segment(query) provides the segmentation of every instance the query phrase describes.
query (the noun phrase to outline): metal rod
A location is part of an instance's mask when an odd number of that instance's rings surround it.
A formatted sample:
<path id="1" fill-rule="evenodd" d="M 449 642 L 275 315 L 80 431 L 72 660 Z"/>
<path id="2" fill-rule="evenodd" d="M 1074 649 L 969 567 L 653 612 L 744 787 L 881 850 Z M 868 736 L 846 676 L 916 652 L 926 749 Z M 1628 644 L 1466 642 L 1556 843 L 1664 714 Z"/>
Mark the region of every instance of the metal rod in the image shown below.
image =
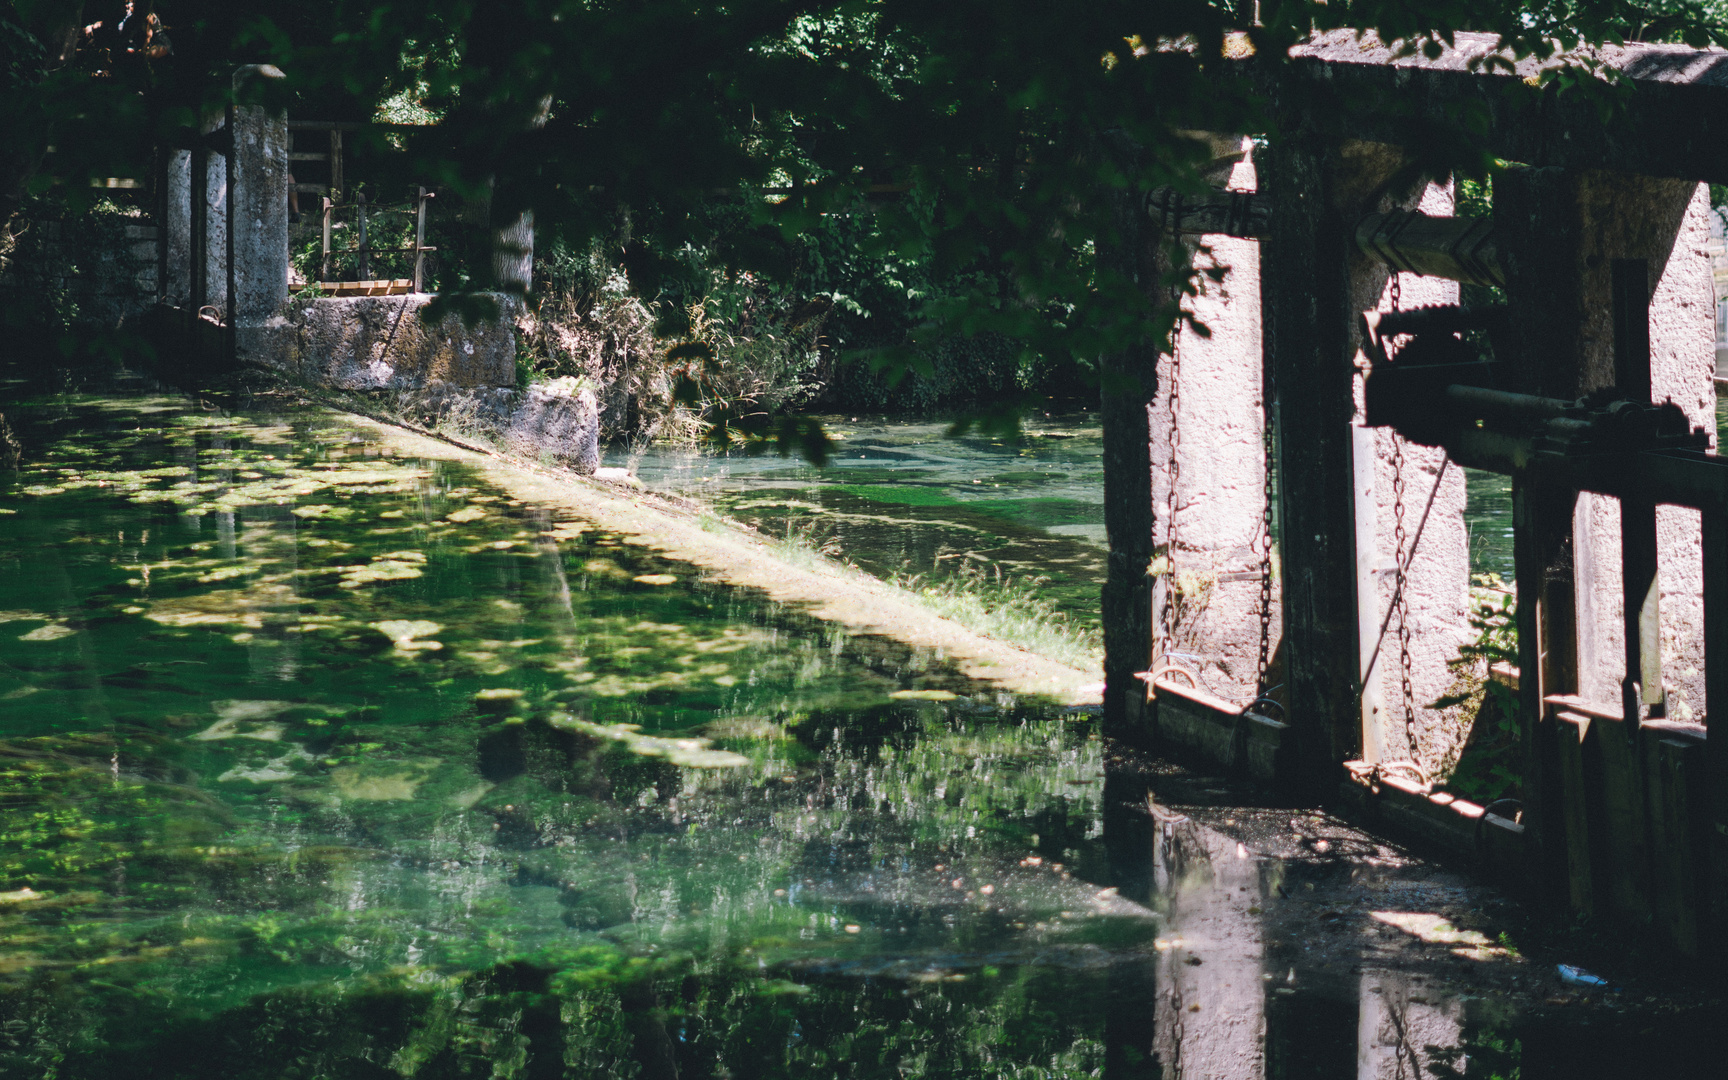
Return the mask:
<path id="1" fill-rule="evenodd" d="M 370 280 L 369 245 L 367 214 L 367 201 L 365 193 L 362 191 L 356 194 L 356 202 L 358 218 L 358 279 L 363 280 Z"/>
<path id="2" fill-rule="evenodd" d="M 416 227 L 413 251 L 414 256 L 413 289 L 415 293 L 423 292 L 424 240 L 426 217 L 426 206 L 429 195 L 425 186 L 419 186 L 418 191 L 416 218 Z"/>
<path id="3" fill-rule="evenodd" d="M 1564 400 L 1453 383 L 1444 392 L 1448 401 L 1467 408 L 1477 418 L 1498 418 L 1519 420 L 1561 418 L 1576 405 Z"/>
<path id="4" fill-rule="evenodd" d="M 330 268 L 332 233 L 332 212 L 333 204 L 331 198 L 325 196 L 322 200 L 322 257 L 320 267 L 320 282 L 330 280 Z"/>

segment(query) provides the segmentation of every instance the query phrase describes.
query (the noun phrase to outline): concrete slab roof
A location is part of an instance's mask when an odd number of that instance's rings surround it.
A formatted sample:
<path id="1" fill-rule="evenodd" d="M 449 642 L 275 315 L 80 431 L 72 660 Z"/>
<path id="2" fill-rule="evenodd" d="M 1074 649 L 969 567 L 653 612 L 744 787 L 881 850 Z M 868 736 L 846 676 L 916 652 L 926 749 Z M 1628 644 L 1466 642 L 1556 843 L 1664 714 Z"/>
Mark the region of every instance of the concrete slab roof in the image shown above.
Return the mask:
<path id="1" fill-rule="evenodd" d="M 1651 176 L 1728 183 L 1728 50 L 1639 43 L 1580 50 L 1565 58 L 1515 61 L 1513 72 L 1483 64 L 1496 51 L 1497 35 L 1460 32 L 1435 60 L 1420 55 L 1400 56 L 1376 37 L 1340 29 L 1322 34 L 1293 49 L 1280 98 L 1285 129 L 1413 146 L 1449 133 L 1462 133 L 1496 157 L 1525 164 L 1604 169 Z M 1625 76 L 1620 89 L 1597 94 L 1535 85 L 1540 71 L 1579 61 L 1593 62 Z"/>

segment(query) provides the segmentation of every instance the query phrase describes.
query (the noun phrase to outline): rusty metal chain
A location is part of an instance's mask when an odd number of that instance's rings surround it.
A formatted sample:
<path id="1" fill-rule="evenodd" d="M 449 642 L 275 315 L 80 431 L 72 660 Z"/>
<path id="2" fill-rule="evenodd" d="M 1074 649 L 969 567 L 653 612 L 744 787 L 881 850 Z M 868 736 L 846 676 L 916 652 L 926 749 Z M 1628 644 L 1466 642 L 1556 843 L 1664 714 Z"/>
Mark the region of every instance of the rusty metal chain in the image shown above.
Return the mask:
<path id="1" fill-rule="evenodd" d="M 1411 760 L 1417 760 L 1416 708 L 1413 684 L 1407 574 L 1409 557 L 1404 496 L 1406 491 L 1404 440 L 1394 432 L 1391 436 L 1393 450 L 1392 465 L 1395 566 L 1394 600 L 1398 622 L 1401 699 L 1404 712 L 1404 730 Z M 1401 298 L 1400 276 L 1394 271 L 1389 288 L 1392 311 L 1399 311 Z"/>
<path id="2" fill-rule="evenodd" d="M 1263 507 L 1260 542 L 1260 588 L 1259 637 L 1256 674 L 1257 698 L 1264 698 L 1270 691 L 1268 675 L 1270 662 L 1272 610 L 1272 562 L 1274 515 L 1274 475 L 1275 431 L 1277 401 L 1275 368 L 1271 352 L 1273 338 L 1270 313 L 1276 310 L 1276 305 L 1267 305 L 1268 323 L 1265 349 L 1265 373 L 1263 381 Z"/>

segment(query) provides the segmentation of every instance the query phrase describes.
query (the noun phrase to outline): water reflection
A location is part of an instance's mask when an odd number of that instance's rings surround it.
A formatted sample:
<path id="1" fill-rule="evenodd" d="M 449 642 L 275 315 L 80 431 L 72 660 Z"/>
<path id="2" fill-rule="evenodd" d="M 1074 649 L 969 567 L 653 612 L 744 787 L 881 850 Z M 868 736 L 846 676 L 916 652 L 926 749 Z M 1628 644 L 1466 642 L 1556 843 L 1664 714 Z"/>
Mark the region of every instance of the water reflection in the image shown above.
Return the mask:
<path id="1" fill-rule="evenodd" d="M 643 452 L 610 451 L 606 464 L 633 469 L 646 485 L 704 500 L 774 536 L 804 537 L 881 576 L 903 573 L 944 577 L 978 566 L 1000 567 L 1007 575 L 1047 578 L 1040 592 L 1070 618 L 1095 624 L 1098 588 L 1105 572 L 1100 429 L 1090 413 L 1031 417 L 1020 437 L 949 436 L 949 421 L 836 416 L 820 417 L 828 431 L 841 437 L 834 457 L 824 470 L 774 455 L 719 454 L 687 448 L 654 446 Z"/>
<path id="2" fill-rule="evenodd" d="M 332 419 L 229 416 L 136 398 L 46 402 L 5 410 L 25 445 L 21 469 L 0 478 L 0 792 L 0 1075 L 318 1077 L 1392 1076 L 1467 1062 L 1522 1019 L 1475 1004 L 1487 990 L 1526 1002 L 1541 979 L 1474 922 L 1480 892 L 1326 819 L 1250 802 L 1228 783 L 1181 774 L 1106 746 L 1089 713 L 1008 698 L 957 676 L 936 658 L 811 621 L 490 488 L 450 461 L 394 459 Z"/>

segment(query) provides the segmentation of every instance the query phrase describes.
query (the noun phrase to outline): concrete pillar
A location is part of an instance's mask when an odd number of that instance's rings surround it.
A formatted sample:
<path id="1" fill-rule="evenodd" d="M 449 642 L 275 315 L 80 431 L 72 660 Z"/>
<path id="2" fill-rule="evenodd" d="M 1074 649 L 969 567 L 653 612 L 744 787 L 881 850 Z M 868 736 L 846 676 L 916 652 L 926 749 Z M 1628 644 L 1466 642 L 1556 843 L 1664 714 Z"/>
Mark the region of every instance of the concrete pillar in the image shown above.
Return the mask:
<path id="1" fill-rule="evenodd" d="M 226 156 L 214 145 L 219 139 L 210 139 L 225 127 L 225 117 L 220 112 L 207 114 L 198 128 L 204 144 L 191 152 L 190 190 L 195 218 L 191 248 L 192 282 L 188 305 L 198 309 L 211 305 L 225 312 L 227 305 L 227 277 L 226 268 L 228 212 Z"/>
<path id="2" fill-rule="evenodd" d="M 232 181 L 229 221 L 227 278 L 231 292 L 228 309 L 235 332 L 237 355 L 257 354 L 263 341 L 259 333 L 280 317 L 287 300 L 288 230 L 287 214 L 288 138 L 285 115 L 259 106 L 238 106 L 230 111 L 233 154 L 229 170 Z"/>
<path id="3" fill-rule="evenodd" d="M 1373 431 L 1373 474 L 1356 478 L 1373 507 L 1371 528 L 1358 534 L 1372 539 L 1373 551 L 1360 553 L 1369 572 L 1359 584 L 1371 605 L 1373 637 L 1363 640 L 1364 668 L 1371 659 L 1374 693 L 1363 696 L 1363 759 L 1371 761 L 1415 760 L 1431 777 L 1455 759 L 1469 733 L 1461 708 L 1443 712 L 1426 708 L 1453 685 L 1456 675 L 1448 666 L 1470 635 L 1467 620 L 1469 576 L 1468 543 L 1464 517 L 1467 484 L 1461 467 L 1444 467 L 1445 451 L 1406 442 L 1387 427 Z M 1407 553 L 1412 552 L 1404 597 L 1410 630 L 1409 674 L 1415 710 L 1408 723 L 1402 688 L 1405 674 L 1396 614 L 1388 619 L 1396 591 L 1397 516 L 1395 476 L 1403 476 L 1403 518 Z M 1459 284 L 1448 280 L 1403 273 L 1397 275 L 1401 309 L 1459 303 Z M 1364 309 L 1391 310 L 1392 280 L 1377 262 L 1353 258 L 1352 286 Z M 1408 207 L 1437 217 L 1453 213 L 1451 185 L 1429 184 Z M 1400 451 L 1403 459 L 1401 472 L 1393 467 Z"/>
<path id="4" fill-rule="evenodd" d="M 1222 698 L 1245 705 L 1256 697 L 1259 638 L 1261 542 L 1264 510 L 1263 385 L 1259 242 L 1225 235 L 1199 236 L 1195 265 L 1228 267 L 1222 282 L 1206 281 L 1202 293 L 1183 304 L 1210 334 L 1182 329 L 1175 356 L 1160 357 L 1159 394 L 1153 405 L 1153 501 L 1161 512 L 1156 544 L 1169 555 L 1172 521 L 1177 528 L 1174 567 L 1186 598 L 1177 613 L 1171 660 L 1196 673 L 1203 685 Z M 1257 187 L 1253 162 L 1245 157 L 1228 170 L 1228 188 L 1251 192 Z M 1180 457 L 1174 515 L 1169 514 L 1172 432 L 1177 432 Z M 1268 648 L 1277 650 L 1283 618 L 1274 588 L 1273 625 Z M 1153 618 L 1156 628 L 1164 602 L 1167 575 L 1155 587 Z M 1179 415 L 1171 422 L 1171 388 L 1178 394 Z"/>
<path id="5" fill-rule="evenodd" d="M 163 275 L 161 283 L 161 296 L 165 303 L 177 307 L 185 307 L 189 300 L 192 286 L 191 179 L 193 154 L 187 150 L 168 151 L 164 174 L 164 215 L 159 240 L 163 247 Z"/>

